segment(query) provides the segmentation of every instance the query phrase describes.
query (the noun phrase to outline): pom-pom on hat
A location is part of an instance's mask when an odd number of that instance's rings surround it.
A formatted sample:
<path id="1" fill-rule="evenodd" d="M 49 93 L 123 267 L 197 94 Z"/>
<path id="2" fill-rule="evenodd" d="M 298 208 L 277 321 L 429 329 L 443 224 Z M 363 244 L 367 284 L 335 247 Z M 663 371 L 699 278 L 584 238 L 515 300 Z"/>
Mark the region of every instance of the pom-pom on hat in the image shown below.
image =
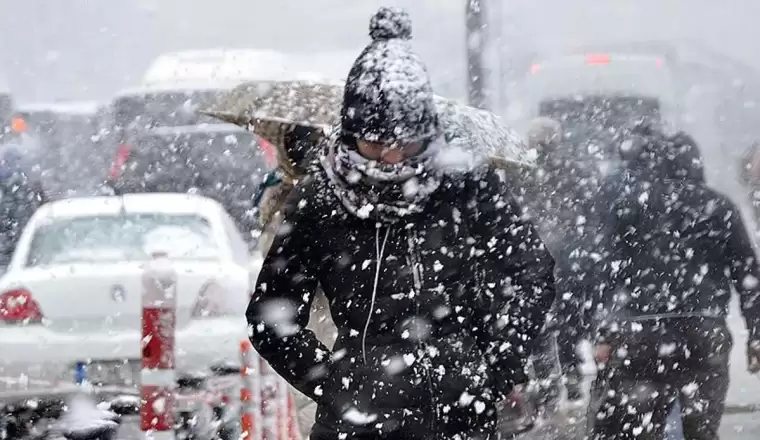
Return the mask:
<path id="1" fill-rule="evenodd" d="M 434 101 L 434 95 L 427 70 L 420 58 L 411 48 L 412 26 L 410 16 L 400 8 L 383 7 L 370 19 L 369 32 L 372 41 L 357 58 L 350 71 L 346 83 L 341 114 L 341 127 L 344 135 L 371 142 L 384 143 L 398 142 L 403 143 L 424 141 L 439 135 L 441 131 Z"/>

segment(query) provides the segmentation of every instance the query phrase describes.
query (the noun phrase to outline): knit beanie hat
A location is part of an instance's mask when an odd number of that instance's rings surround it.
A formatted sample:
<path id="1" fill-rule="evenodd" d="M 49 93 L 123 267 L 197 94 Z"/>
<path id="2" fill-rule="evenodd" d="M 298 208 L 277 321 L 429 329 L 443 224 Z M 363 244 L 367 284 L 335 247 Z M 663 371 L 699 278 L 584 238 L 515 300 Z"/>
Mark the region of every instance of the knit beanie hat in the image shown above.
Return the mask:
<path id="1" fill-rule="evenodd" d="M 341 117 L 341 126 L 343 135 L 375 143 L 404 143 L 424 141 L 439 135 L 441 130 L 434 100 L 434 95 L 426 67 L 410 45 L 412 33 L 411 19 L 405 11 L 397 8 L 383 7 L 370 19 L 369 34 L 373 41 L 366 47 L 353 64 L 346 82 Z"/>

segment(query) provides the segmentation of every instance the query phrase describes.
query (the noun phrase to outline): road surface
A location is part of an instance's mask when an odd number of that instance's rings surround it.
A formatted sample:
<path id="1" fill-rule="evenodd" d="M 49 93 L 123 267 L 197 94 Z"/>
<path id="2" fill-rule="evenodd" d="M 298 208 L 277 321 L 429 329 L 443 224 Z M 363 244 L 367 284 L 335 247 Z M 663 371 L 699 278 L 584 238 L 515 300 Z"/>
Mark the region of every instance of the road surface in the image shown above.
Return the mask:
<path id="1" fill-rule="evenodd" d="M 517 440 L 582 440 L 584 433 L 584 419 L 580 417 L 576 417 L 569 420 L 565 419 L 555 420 L 540 427 L 528 434 L 522 436 Z M 724 416 L 721 426 L 720 433 L 721 440 L 757 440 L 760 436 L 760 413 L 756 412 L 754 413 L 730 414 Z"/>
<path id="2" fill-rule="evenodd" d="M 583 440 L 583 421 L 582 416 L 569 419 L 558 419 L 537 428 L 532 432 L 521 436 L 516 440 Z M 757 440 L 760 436 L 760 413 L 731 414 L 724 416 L 719 437 L 723 440 Z M 122 425 L 119 433 L 118 440 L 140 440 L 138 420 L 132 419 Z"/>

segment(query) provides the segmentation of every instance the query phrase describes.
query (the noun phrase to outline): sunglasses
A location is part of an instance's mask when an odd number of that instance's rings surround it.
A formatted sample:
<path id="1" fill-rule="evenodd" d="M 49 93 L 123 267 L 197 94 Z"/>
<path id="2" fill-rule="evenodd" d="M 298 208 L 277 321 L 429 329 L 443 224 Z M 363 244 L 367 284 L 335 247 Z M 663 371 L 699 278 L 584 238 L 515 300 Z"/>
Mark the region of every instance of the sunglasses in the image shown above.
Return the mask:
<path id="1" fill-rule="evenodd" d="M 359 140 L 357 143 L 357 149 L 361 155 L 370 160 L 380 161 L 385 157 L 391 155 L 396 155 L 401 154 L 405 160 L 418 155 L 424 151 L 426 146 L 426 142 L 422 142 L 400 143 L 396 142 L 392 143 L 374 143 Z"/>

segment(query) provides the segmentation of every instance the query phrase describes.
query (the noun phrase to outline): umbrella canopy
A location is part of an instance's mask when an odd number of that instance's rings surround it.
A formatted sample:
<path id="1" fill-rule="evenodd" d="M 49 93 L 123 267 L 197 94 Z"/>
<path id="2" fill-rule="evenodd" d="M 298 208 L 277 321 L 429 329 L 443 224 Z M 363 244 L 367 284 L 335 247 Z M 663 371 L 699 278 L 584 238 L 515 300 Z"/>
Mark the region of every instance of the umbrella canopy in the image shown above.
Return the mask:
<path id="1" fill-rule="evenodd" d="M 331 129 L 339 124 L 343 90 L 343 84 L 308 81 L 262 81 L 244 83 L 233 89 L 210 108 L 201 112 L 247 128 L 276 146 L 281 169 L 291 178 L 295 178 L 303 172 L 292 159 L 294 145 L 292 132 L 308 133 L 308 139 L 299 138 L 299 148 L 303 148 L 303 142 L 315 146 L 330 134 Z M 532 164 L 525 145 L 516 133 L 504 125 L 497 115 L 437 96 L 436 102 L 450 152 L 459 152 L 448 156 L 450 161 L 457 162 L 456 166 L 470 168 L 489 160 L 501 169 L 522 168 Z"/>

